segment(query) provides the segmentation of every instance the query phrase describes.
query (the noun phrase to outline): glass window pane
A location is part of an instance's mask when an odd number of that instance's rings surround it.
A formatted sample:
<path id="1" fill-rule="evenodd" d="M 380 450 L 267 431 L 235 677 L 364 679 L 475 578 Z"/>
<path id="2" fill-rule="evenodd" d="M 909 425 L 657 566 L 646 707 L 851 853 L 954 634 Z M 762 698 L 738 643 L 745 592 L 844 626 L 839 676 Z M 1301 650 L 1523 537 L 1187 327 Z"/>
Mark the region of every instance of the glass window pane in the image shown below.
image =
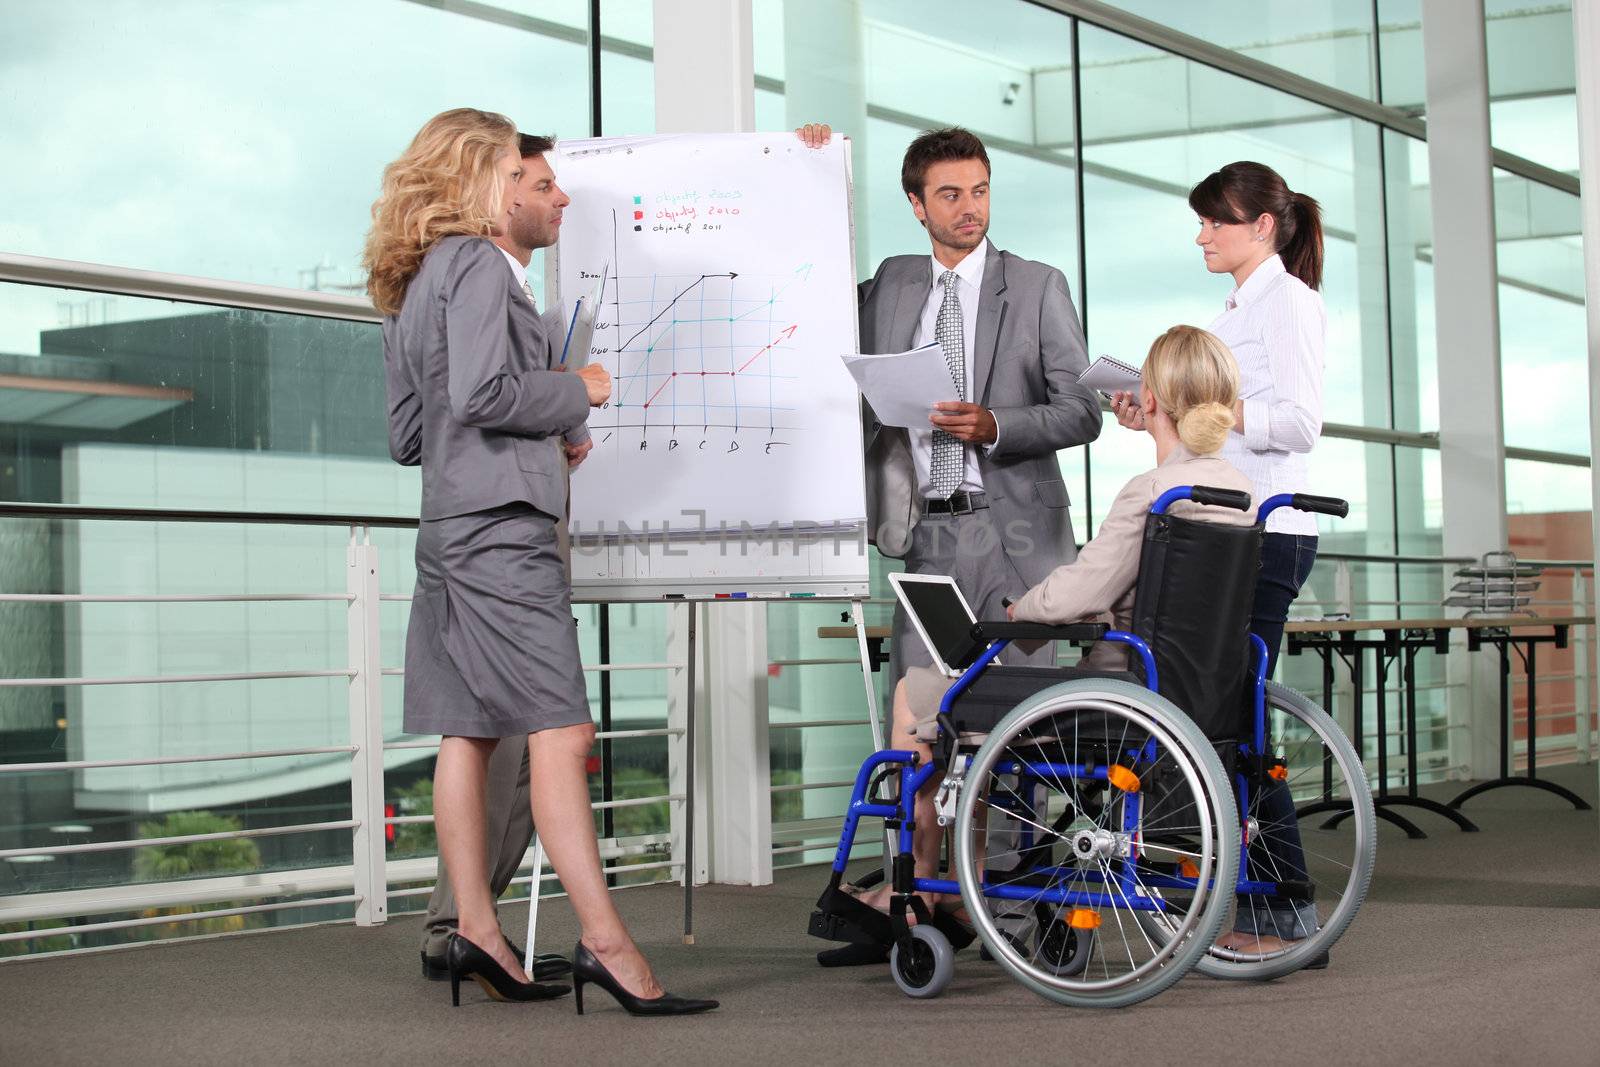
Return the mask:
<path id="1" fill-rule="evenodd" d="M 1369 0 L 1302 0 L 1293 4 L 1266 0 L 1211 0 L 1205 3 L 1175 3 L 1170 0 L 1113 0 L 1113 6 L 1210 43 L 1341 90 L 1370 98 L 1374 96 L 1372 61 L 1373 5 Z"/>
<path id="2" fill-rule="evenodd" d="M 1552 405 L 1561 384 L 1588 380 L 1584 266 L 1578 197 L 1499 170 L 1495 171 L 1495 204 L 1504 433 L 1506 445 L 1589 455 L 1590 444 L 1586 405 L 1574 402 L 1588 395 L 1580 390 L 1565 391 L 1559 412 Z"/>
<path id="3" fill-rule="evenodd" d="M 656 130 L 653 58 L 653 18 L 651 0 L 618 0 L 601 5 L 601 60 L 602 133 L 607 136 L 623 136 L 652 133 Z"/>
<path id="4" fill-rule="evenodd" d="M 1494 146 L 1559 170 L 1577 173 L 1577 129 L 1572 14 L 1569 0 L 1529 4 L 1520 0 L 1487 0 L 1484 6 L 1490 104 L 1491 140 Z"/>
<path id="5" fill-rule="evenodd" d="M 0 159 L 30 161 L 10 170 L 0 214 L 0 250 L 256 283 L 351 292 L 363 288 L 359 260 L 382 167 L 398 155 L 428 116 L 464 104 L 500 111 L 538 131 L 569 137 L 588 134 L 587 23 L 558 21 L 576 5 L 565 3 L 517 25 L 397 0 L 349 0 L 335 5 L 302 0 L 265 4 L 143 3 L 66 0 L 8 6 L 0 76 Z M 450 77 L 398 77 L 396 72 L 437 70 L 440 55 L 472 56 L 472 62 L 453 64 Z M 115 86 L 114 119 L 97 87 Z"/>
<path id="6" fill-rule="evenodd" d="M 1388 255 L 1391 364 L 1390 375 L 1395 428 L 1412 432 L 1438 429 L 1438 388 L 1431 236 L 1432 222 L 1429 195 L 1427 143 L 1390 131 L 1384 131 L 1384 181 L 1389 243 Z M 1369 387 L 1381 389 L 1383 378 L 1375 373 Z"/>
<path id="7" fill-rule="evenodd" d="M 389 460 L 380 333 L 377 325 L 0 283 L 0 374 L 9 383 L 0 389 L 0 499 L 111 505 L 415 516 L 421 487 L 416 468 L 403 468 Z"/>
<path id="8" fill-rule="evenodd" d="M 1382 103 L 1419 116 L 1425 111 L 1425 70 L 1421 28 L 1421 0 L 1376 0 L 1379 29 L 1378 48 Z"/>
<path id="9" fill-rule="evenodd" d="M 931 18 L 926 5 L 895 0 L 870 0 L 866 3 L 782 4 L 777 0 L 757 0 L 758 24 L 772 24 L 771 9 L 782 9 L 784 118 L 779 121 L 773 101 L 756 100 L 763 128 L 791 128 L 807 122 L 825 122 L 852 139 L 857 230 L 855 235 L 858 273 L 869 277 L 886 256 L 928 251 L 927 236 L 908 205 L 898 178 L 906 145 L 924 129 L 963 124 L 985 140 L 994 174 L 990 238 L 997 246 L 1059 267 L 1077 289 L 1075 188 L 1070 150 L 1073 140 L 1069 19 L 1016 0 L 987 7 L 981 24 Z M 851 65 L 839 42 L 854 42 L 860 60 Z M 780 68 L 770 51 L 765 70 L 758 63 L 758 78 Z M 939 28 L 960 25 L 960 32 L 940 33 Z"/>
<path id="10" fill-rule="evenodd" d="M 1091 350 L 1139 363 L 1153 338 L 1175 322 L 1209 325 L 1221 313 L 1233 279 L 1209 275 L 1193 242 L 1197 223 L 1186 202 L 1189 187 L 1225 163 L 1248 158 L 1276 168 L 1293 189 L 1315 196 L 1323 206 L 1325 241 L 1324 297 L 1328 318 L 1324 404 L 1325 421 L 1387 427 L 1390 421 L 1383 257 L 1386 248 L 1377 128 L 1085 25 L 1080 38 L 1085 104 L 1085 214 L 1089 271 L 1085 301 Z M 1097 460 L 1112 449 L 1097 448 Z"/>

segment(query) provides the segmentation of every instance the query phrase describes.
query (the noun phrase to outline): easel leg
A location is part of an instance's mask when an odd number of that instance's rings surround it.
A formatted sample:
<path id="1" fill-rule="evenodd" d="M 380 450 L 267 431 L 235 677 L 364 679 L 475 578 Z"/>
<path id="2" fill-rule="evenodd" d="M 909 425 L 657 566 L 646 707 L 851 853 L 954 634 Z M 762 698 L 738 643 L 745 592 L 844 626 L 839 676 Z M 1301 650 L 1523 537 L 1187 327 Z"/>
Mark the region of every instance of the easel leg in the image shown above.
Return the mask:
<path id="1" fill-rule="evenodd" d="M 542 881 L 542 871 L 544 864 L 544 853 L 541 840 L 535 832 L 533 843 L 534 850 L 530 888 L 529 913 L 525 952 L 523 964 L 524 970 L 531 978 L 535 951 L 536 927 Z"/>
<path id="2" fill-rule="evenodd" d="M 697 605 L 691 601 L 685 605 L 687 613 L 686 646 L 687 715 L 685 726 L 685 761 L 684 892 L 684 923 L 683 944 L 694 945 L 693 920 L 693 899 L 695 875 L 694 847 L 695 835 L 695 733 L 696 711 L 695 705 L 696 629 Z"/>

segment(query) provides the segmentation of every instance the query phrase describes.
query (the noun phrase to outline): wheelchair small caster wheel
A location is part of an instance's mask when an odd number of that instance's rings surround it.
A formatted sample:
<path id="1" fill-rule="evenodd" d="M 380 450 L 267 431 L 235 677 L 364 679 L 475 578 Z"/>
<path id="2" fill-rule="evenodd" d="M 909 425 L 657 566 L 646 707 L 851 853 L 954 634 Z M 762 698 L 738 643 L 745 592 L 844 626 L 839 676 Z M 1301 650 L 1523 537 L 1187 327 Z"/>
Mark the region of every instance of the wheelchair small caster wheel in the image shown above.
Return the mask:
<path id="1" fill-rule="evenodd" d="M 920 924 L 910 928 L 911 951 L 903 954 L 897 942 L 890 952 L 890 969 L 896 983 L 907 996 L 920 999 L 936 997 L 945 990 L 953 977 L 954 969 L 954 952 L 949 941 L 943 933 L 927 925 Z"/>
<path id="2" fill-rule="evenodd" d="M 1042 928 L 1039 937 L 1038 963 L 1059 977 L 1074 976 L 1084 972 L 1095 944 L 1095 932 L 1091 930 L 1077 930 L 1062 921 L 1055 921 Z"/>

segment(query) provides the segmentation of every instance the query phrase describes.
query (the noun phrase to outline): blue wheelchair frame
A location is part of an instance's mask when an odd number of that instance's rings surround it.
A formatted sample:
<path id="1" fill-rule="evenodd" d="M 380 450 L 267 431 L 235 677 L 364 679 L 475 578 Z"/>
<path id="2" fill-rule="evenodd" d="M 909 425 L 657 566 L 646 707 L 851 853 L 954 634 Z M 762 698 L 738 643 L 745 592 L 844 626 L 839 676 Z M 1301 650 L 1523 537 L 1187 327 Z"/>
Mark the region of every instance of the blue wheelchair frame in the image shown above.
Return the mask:
<path id="1" fill-rule="evenodd" d="M 832 870 L 841 877 L 854 846 L 859 820 L 866 816 L 898 821 L 898 856 L 911 856 L 915 799 L 920 789 L 940 770 L 934 760 L 918 767 L 919 755 L 909 750 L 888 749 L 873 754 L 864 761 L 855 780 Z M 1058 888 L 1041 890 L 1028 886 L 983 884 L 983 896 L 997 899 L 1046 903 L 1060 907 L 1122 907 L 1129 910 L 1164 911 L 1167 903 L 1138 890 L 1142 888 L 1197 890 L 1199 879 L 1148 872 L 1135 876 L 1132 863 L 1123 862 L 1113 892 Z M 1243 768 L 1267 757 L 1266 686 L 1268 651 L 1265 642 L 1253 633 L 1249 635 L 1253 656 L 1253 729 L 1251 738 L 1239 744 Z M 1015 761 L 1001 772 L 1019 774 L 1019 784 L 1061 778 L 1107 780 L 1111 768 L 1068 763 Z M 1005 638 L 992 641 L 943 695 L 939 713 L 944 723 L 955 702 L 1011 641 Z M 1154 655 L 1145 640 L 1127 631 L 1107 630 L 1100 639 L 1127 645 L 1138 655 L 1143 666 L 1146 688 L 1159 694 L 1159 679 Z M 899 764 L 899 795 L 896 803 L 873 803 L 866 798 L 875 771 L 882 766 Z M 1250 777 L 1242 770 L 1236 772 L 1235 790 L 1239 806 L 1241 847 L 1247 847 Z M 1280 884 L 1248 879 L 1241 863 L 1235 893 L 1276 897 Z M 912 892 L 960 894 L 960 883 L 949 879 L 912 878 Z M 1140 828 L 1141 794 L 1124 793 L 1123 832 L 1133 834 Z M 1150 514 L 1163 515 L 1175 501 L 1191 499 L 1194 487 L 1184 486 L 1165 491 L 1152 505 Z M 1265 501 L 1256 512 L 1260 524 L 1277 508 L 1295 506 L 1294 494 L 1280 494 Z M 1155 739 L 1128 754 L 1152 763 L 1156 756 Z M 1099 871 L 1073 870 L 1075 882 L 1105 882 Z M 1032 845 L 1033 828 L 1023 825 L 1021 848 Z M 1014 806 L 1014 802 L 990 798 L 991 805 Z M 1062 869 L 1044 867 L 1036 870 L 1048 874 Z"/>

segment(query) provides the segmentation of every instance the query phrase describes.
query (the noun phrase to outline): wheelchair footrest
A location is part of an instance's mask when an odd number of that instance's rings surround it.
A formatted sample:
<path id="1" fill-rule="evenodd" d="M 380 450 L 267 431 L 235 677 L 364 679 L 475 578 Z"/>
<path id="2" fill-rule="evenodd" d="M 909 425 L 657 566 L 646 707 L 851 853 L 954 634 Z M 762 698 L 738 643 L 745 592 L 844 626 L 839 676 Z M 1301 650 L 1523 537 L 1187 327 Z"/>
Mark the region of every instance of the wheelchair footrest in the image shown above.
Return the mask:
<path id="1" fill-rule="evenodd" d="M 810 916 L 808 934 L 827 940 L 860 944 L 890 944 L 894 937 L 889 917 L 840 890 L 830 887 L 818 898 L 817 908 Z"/>

